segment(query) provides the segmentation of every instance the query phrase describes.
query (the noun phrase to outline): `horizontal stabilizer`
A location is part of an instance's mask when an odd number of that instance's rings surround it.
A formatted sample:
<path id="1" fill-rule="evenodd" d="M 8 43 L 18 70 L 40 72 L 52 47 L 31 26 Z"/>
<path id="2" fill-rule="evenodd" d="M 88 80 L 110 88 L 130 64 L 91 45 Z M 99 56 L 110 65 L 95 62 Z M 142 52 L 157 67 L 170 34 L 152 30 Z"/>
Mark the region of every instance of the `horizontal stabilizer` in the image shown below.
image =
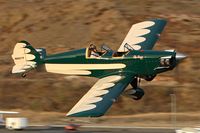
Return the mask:
<path id="1" fill-rule="evenodd" d="M 36 68 L 37 66 L 41 61 L 40 53 L 29 44 L 29 43 L 25 41 L 21 41 L 19 42 L 15 45 L 14 50 L 12 56 L 12 57 L 14 61 L 15 65 L 13 66 L 12 73 L 25 73 L 31 70 L 32 69 Z"/>

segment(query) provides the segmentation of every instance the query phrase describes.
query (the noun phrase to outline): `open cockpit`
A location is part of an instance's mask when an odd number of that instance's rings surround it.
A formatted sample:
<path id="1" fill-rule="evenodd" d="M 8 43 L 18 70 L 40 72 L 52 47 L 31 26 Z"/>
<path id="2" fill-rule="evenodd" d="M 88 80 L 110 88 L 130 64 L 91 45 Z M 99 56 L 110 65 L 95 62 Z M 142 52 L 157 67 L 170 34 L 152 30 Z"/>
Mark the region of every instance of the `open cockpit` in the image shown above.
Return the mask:
<path id="1" fill-rule="evenodd" d="M 130 51 L 118 52 L 114 51 L 106 45 L 104 43 L 101 47 L 101 50 L 98 50 L 96 46 L 93 44 L 91 44 L 86 50 L 86 58 L 108 58 L 123 57 L 125 54 L 126 56 L 129 52 Z"/>

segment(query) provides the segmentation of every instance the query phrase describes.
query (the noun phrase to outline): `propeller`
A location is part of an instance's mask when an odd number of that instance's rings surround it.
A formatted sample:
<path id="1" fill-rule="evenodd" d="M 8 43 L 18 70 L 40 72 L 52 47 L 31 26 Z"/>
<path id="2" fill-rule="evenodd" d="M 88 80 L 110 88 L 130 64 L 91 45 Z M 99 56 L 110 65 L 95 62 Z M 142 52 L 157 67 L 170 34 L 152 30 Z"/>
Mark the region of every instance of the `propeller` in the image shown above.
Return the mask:
<path id="1" fill-rule="evenodd" d="M 176 56 L 175 56 L 177 64 L 178 64 L 183 61 L 183 60 L 187 58 L 188 57 L 184 54 L 179 52 L 176 52 Z"/>
<path id="2" fill-rule="evenodd" d="M 183 63 L 183 59 L 184 60 L 188 57 L 184 54 L 179 52 L 176 52 L 176 57 L 175 55 L 176 61 L 176 65 L 175 72 L 175 76 L 174 77 L 178 78 L 176 79 L 179 83 L 180 82 L 179 77 L 179 65 L 182 61 Z"/>
<path id="3" fill-rule="evenodd" d="M 169 90 L 170 88 L 171 105 L 171 122 L 175 130 L 177 128 L 176 126 L 177 124 L 176 111 L 177 113 L 176 108 L 176 87 L 172 87 L 172 89 L 170 86 Z M 176 57 L 175 55 L 176 63 L 176 67 L 174 71 L 175 76 L 174 74 L 175 80 L 179 83 L 180 83 L 179 74 L 179 65 L 183 60 L 187 58 L 188 57 L 184 54 L 179 52 L 176 52 Z"/>

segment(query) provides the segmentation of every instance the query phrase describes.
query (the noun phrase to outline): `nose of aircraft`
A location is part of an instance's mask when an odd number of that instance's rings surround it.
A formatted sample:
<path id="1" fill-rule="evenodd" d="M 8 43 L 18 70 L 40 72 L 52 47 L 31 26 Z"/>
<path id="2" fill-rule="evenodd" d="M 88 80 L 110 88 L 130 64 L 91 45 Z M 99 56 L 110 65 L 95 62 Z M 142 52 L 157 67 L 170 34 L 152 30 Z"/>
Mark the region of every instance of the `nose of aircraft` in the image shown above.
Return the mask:
<path id="1" fill-rule="evenodd" d="M 180 62 L 186 58 L 188 57 L 185 55 L 185 54 L 177 52 L 176 54 L 176 58 L 177 62 Z"/>

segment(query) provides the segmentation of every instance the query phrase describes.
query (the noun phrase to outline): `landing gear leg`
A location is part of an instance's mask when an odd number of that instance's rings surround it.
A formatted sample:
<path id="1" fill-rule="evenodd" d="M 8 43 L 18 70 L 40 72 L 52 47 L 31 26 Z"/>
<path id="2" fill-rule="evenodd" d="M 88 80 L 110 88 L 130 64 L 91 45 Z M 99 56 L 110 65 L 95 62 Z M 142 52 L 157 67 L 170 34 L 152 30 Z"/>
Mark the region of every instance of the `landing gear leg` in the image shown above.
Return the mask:
<path id="1" fill-rule="evenodd" d="M 140 86 L 141 80 L 141 78 L 138 79 L 139 86 Z"/>
<path id="2" fill-rule="evenodd" d="M 135 89 L 136 89 L 138 85 L 138 81 L 137 76 L 136 79 L 135 77 L 131 83 L 130 83 L 134 90 Z"/>
<path id="3" fill-rule="evenodd" d="M 135 93 L 131 95 L 133 95 L 133 99 L 135 100 L 139 100 L 143 97 L 144 93 L 143 89 L 142 89 L 138 87 L 138 82 L 140 85 L 141 79 L 136 78 L 135 77 L 131 83 L 130 83 L 133 88 L 131 89 L 135 90 Z"/>

